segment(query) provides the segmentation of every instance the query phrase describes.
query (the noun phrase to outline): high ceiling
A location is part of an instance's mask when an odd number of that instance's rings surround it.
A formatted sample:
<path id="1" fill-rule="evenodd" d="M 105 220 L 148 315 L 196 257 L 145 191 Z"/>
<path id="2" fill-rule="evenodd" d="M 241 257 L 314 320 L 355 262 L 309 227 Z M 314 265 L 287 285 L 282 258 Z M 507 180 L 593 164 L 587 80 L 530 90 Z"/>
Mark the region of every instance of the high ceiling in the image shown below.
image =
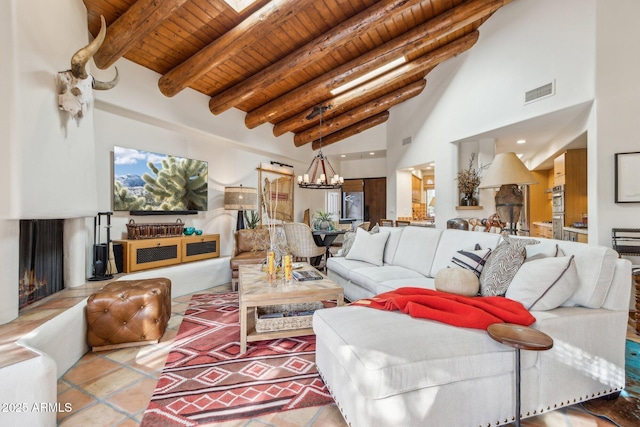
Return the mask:
<path id="1" fill-rule="evenodd" d="M 99 31 L 101 14 L 107 22 L 107 37 L 93 59 L 99 68 L 108 68 L 122 56 L 162 75 L 158 82 L 159 91 L 170 98 L 188 87 L 210 96 L 209 108 L 215 116 L 233 107 L 246 112 L 245 123 L 249 129 L 271 122 L 275 137 L 293 132 L 296 147 L 311 143 L 314 148 L 331 144 L 387 121 L 391 107 L 421 93 L 426 83 L 425 77 L 437 64 L 471 48 L 477 39 L 479 26 L 509 0 L 257 0 L 253 3 L 243 0 L 83 0 L 88 11 L 88 29 L 95 36 Z M 232 6 L 250 4 L 238 13 Z"/>

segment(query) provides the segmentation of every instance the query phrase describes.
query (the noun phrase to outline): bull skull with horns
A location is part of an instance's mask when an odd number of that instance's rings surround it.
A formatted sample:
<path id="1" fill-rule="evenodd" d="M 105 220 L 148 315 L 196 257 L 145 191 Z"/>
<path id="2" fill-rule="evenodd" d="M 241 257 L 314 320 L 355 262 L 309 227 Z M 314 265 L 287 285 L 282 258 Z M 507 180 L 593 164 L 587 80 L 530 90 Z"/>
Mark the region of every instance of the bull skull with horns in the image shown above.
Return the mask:
<path id="1" fill-rule="evenodd" d="M 112 81 L 108 82 L 97 81 L 93 76 L 88 74 L 85 67 L 87 63 L 99 49 L 103 42 L 106 34 L 106 25 L 104 17 L 101 16 L 101 28 L 99 33 L 93 41 L 76 52 L 71 59 L 71 69 L 57 74 L 58 90 L 58 102 L 60 110 L 68 111 L 76 122 L 78 126 L 92 100 L 92 89 L 99 90 L 108 90 L 116 86 L 119 80 L 118 71 L 116 67 L 116 76 Z"/>

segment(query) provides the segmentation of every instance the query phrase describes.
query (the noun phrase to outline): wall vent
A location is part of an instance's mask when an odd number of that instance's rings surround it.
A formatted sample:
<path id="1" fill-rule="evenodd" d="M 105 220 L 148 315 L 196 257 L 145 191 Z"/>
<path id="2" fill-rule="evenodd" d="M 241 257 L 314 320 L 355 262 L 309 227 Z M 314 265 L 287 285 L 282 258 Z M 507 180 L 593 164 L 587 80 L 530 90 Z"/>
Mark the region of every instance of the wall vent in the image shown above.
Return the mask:
<path id="1" fill-rule="evenodd" d="M 402 140 L 402 144 L 403 146 L 406 145 L 410 144 L 412 141 L 412 137 L 410 136 L 408 137 L 407 137 Z"/>
<path id="2" fill-rule="evenodd" d="M 525 104 L 536 101 L 543 98 L 555 95 L 555 82 L 553 81 L 537 88 L 525 92 Z"/>

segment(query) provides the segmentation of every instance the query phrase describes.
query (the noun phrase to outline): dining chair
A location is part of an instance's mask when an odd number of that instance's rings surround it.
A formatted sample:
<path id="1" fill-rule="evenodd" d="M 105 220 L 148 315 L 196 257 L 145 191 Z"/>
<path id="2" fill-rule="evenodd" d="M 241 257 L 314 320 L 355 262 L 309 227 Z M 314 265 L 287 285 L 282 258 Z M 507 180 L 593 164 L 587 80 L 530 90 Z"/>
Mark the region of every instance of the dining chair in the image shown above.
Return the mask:
<path id="1" fill-rule="evenodd" d="M 407 220 L 396 220 L 396 227 L 400 227 L 409 226 L 411 223 L 411 221 Z"/>
<path id="2" fill-rule="evenodd" d="M 303 223 L 285 223 L 283 226 L 289 251 L 294 258 L 304 259 L 311 265 L 311 258 L 322 257 L 319 267 L 323 267 L 326 263 L 325 256 L 326 247 L 322 246 L 317 246 L 314 240 L 311 228 L 307 225 Z"/>
<path id="3" fill-rule="evenodd" d="M 382 226 L 394 227 L 394 220 L 390 219 L 380 219 L 379 221 L 379 225 Z"/>

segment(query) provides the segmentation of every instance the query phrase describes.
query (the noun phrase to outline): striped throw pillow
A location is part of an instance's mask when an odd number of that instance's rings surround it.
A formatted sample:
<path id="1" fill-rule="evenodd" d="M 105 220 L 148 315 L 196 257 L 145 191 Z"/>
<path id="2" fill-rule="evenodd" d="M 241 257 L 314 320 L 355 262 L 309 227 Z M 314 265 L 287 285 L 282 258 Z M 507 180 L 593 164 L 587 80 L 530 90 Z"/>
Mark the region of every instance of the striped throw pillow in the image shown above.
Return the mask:
<path id="1" fill-rule="evenodd" d="M 450 267 L 454 267 L 463 268 L 471 271 L 479 278 L 487 259 L 491 252 L 491 248 L 484 249 L 480 249 L 478 244 L 475 250 L 460 250 L 455 253 L 450 262 Z"/>

